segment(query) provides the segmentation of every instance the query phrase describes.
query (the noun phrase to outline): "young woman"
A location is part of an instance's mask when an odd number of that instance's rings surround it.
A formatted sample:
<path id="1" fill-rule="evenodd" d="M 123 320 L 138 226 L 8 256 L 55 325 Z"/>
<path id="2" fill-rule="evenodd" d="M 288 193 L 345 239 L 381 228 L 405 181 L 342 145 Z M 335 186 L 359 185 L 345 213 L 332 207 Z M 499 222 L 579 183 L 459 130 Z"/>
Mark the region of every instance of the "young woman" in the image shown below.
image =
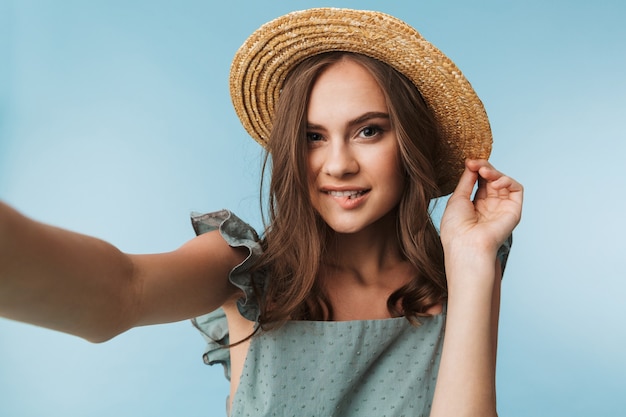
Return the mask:
<path id="1" fill-rule="evenodd" d="M 454 64 L 406 24 L 382 13 L 336 9 L 312 9 L 283 16 L 259 28 L 238 51 L 231 70 L 231 91 L 236 111 L 250 135 L 267 148 L 271 174 L 269 216 L 263 238 L 228 210 L 192 217 L 198 237 L 171 253 L 131 256 L 100 240 L 37 223 L 0 204 L 0 312 L 3 316 L 75 334 L 93 341 L 104 341 L 135 326 L 192 318 L 210 343 L 204 361 L 224 364 L 231 380 L 230 415 L 287 415 L 338 416 L 380 415 L 495 416 L 495 364 L 500 282 L 512 231 L 521 217 L 522 187 L 486 162 L 491 146 L 490 128 L 482 104 Z M 431 199 L 452 192 L 438 233 L 427 211 Z"/>

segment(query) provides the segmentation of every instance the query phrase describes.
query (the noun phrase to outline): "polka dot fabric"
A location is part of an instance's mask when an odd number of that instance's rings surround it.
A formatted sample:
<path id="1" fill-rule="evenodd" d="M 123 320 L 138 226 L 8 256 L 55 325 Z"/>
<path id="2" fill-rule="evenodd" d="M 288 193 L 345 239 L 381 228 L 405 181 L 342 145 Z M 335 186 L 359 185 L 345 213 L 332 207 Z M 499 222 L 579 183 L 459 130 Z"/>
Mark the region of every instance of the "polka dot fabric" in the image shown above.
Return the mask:
<path id="1" fill-rule="evenodd" d="M 423 324 L 418 328 L 411 326 L 405 318 L 380 320 L 334 322 L 312 322 L 298 321 L 290 322 L 276 331 L 268 332 L 252 339 L 237 392 L 234 399 L 230 416 L 299 416 L 342 416 L 395 416 L 429 416 L 442 347 L 445 313 L 422 320 Z"/>

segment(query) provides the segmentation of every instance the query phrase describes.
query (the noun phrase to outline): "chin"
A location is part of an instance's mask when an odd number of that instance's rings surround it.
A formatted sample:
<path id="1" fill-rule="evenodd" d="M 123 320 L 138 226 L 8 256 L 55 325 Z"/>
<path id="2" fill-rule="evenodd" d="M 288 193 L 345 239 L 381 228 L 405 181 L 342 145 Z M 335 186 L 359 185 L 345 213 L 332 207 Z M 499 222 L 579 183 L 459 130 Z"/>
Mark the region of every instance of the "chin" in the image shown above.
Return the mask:
<path id="1" fill-rule="evenodd" d="M 338 234 L 356 234 L 366 231 L 378 233 L 384 235 L 391 230 L 395 231 L 395 222 L 396 212 L 390 211 L 379 216 L 372 214 L 365 216 L 359 216 L 355 213 L 351 213 L 346 216 L 321 216 L 329 228 Z"/>
<path id="2" fill-rule="evenodd" d="M 363 228 L 357 227 L 353 227 L 343 226 L 337 227 L 329 226 L 335 233 L 340 234 L 354 234 L 359 232 L 364 229 Z"/>
<path id="3" fill-rule="evenodd" d="M 327 219 L 322 217 L 322 218 L 329 229 L 336 233 L 341 234 L 347 234 L 356 233 L 363 229 L 363 224 L 357 224 L 354 222 L 350 222 L 338 221 L 335 219 Z"/>
<path id="4" fill-rule="evenodd" d="M 369 222 L 357 221 L 353 221 L 356 219 L 351 219 L 348 221 L 341 221 L 329 219 L 327 222 L 325 218 L 326 223 L 331 230 L 338 234 L 355 234 L 363 231 L 370 228 L 379 222 L 375 221 Z"/>

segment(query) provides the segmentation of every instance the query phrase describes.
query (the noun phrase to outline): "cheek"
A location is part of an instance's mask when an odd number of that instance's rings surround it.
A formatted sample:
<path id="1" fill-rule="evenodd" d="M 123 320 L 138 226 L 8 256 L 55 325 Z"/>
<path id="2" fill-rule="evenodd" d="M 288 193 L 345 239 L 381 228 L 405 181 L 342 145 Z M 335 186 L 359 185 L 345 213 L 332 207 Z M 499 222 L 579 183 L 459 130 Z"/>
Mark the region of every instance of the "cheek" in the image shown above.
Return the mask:
<path id="1" fill-rule="evenodd" d="M 374 161 L 378 161 L 378 165 L 381 175 L 385 175 L 385 177 L 389 179 L 396 178 L 402 178 L 403 169 L 401 161 L 397 149 L 393 148 L 384 151 L 376 154 Z"/>
<path id="2" fill-rule="evenodd" d="M 394 192 L 402 194 L 404 192 L 407 179 L 402 164 L 400 157 L 397 152 L 389 153 L 387 160 L 386 158 L 387 163 L 384 169 L 386 176 L 385 176 L 390 188 L 394 190 Z"/>
<path id="3" fill-rule="evenodd" d="M 305 165 L 306 175 L 310 186 L 314 183 L 319 171 L 319 160 L 318 162 L 319 157 L 313 152 L 309 152 L 307 156 L 305 161 Z"/>
<path id="4" fill-rule="evenodd" d="M 316 183 L 318 169 L 317 171 L 315 167 L 315 162 L 314 158 L 310 155 L 308 155 L 306 161 L 305 165 L 307 184 L 308 189 L 309 197 L 313 203 L 316 195 Z"/>

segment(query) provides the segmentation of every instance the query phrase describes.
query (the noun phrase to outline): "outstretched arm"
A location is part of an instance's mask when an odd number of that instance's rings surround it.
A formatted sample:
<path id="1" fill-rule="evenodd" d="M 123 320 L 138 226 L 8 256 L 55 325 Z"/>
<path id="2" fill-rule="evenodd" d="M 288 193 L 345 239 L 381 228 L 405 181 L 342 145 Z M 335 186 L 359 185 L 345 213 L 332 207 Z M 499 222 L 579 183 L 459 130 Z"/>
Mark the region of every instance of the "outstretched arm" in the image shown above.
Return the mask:
<path id="1" fill-rule="evenodd" d="M 497 332 L 500 296 L 500 266 L 496 258 L 498 248 L 503 244 L 519 221 L 521 216 L 523 189 L 519 183 L 495 170 L 486 160 L 471 161 L 466 161 L 466 168 L 454 193 L 449 199 L 441 224 L 441 235 L 445 258 L 446 273 L 448 281 L 448 304 L 446 330 L 438 378 L 431 416 L 497 416 L 496 407 L 495 380 Z M 472 202 L 471 196 L 476 180 L 480 185 Z"/>
<path id="2" fill-rule="evenodd" d="M 0 316 L 26 322 L 76 335 L 95 342 L 104 341 L 134 326 L 180 320 L 205 313 L 221 306 L 237 291 L 228 281 L 228 272 L 246 255 L 228 246 L 217 232 L 207 233 L 192 240 L 177 250 L 169 253 L 149 255 L 129 255 L 98 239 L 39 223 L 26 218 L 0 201 Z"/>

